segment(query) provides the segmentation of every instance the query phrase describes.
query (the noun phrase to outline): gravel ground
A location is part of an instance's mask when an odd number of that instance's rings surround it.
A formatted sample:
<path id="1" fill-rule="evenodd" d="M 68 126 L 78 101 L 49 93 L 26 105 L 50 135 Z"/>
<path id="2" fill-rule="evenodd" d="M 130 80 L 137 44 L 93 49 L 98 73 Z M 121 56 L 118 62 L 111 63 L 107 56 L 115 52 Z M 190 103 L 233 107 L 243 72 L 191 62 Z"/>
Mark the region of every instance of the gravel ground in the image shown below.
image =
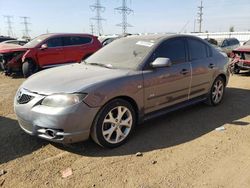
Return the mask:
<path id="1" fill-rule="evenodd" d="M 13 109 L 13 99 L 18 86 L 25 80 L 21 78 L 13 79 L 0 74 L 0 183 L 0 187 L 131 187 L 221 187 L 246 188 L 250 187 L 250 83 L 250 73 L 242 73 L 244 74 L 231 76 L 223 103 L 217 107 L 211 107 L 201 104 L 177 111 L 162 117 L 149 121 L 138 127 L 127 144 L 115 149 L 109 150 L 101 148 L 91 141 L 70 145 L 54 144 L 26 134 L 19 128 Z M 72 175 L 62 179 L 62 172 L 68 168 L 72 169 Z M 226 127 L 224 131 L 216 131 L 215 129 L 222 126 Z M 136 152 L 141 152 L 142 156 L 136 156 Z"/>

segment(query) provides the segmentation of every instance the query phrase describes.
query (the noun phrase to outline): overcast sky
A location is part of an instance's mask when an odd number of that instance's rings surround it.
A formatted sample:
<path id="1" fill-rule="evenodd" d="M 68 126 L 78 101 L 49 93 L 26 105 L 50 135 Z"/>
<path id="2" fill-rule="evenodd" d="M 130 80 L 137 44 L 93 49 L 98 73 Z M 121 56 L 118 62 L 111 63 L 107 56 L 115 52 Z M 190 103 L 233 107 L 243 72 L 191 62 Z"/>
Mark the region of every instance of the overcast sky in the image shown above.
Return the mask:
<path id="1" fill-rule="evenodd" d="M 81 32 L 90 33 L 90 18 L 95 16 L 95 13 L 90 10 L 89 5 L 94 4 L 96 0 L 9 0 L 0 0 L 0 35 L 7 35 L 7 29 L 6 20 L 3 15 L 12 15 L 13 28 L 14 34 L 19 38 L 22 34 L 23 27 L 20 16 L 26 16 L 30 17 L 30 36 L 34 37 L 47 31 L 52 32 Z M 157 32 L 189 32 L 194 30 L 194 21 L 197 17 L 198 7 L 200 4 L 200 0 L 127 0 L 128 6 L 135 11 L 128 16 L 128 22 L 134 27 L 128 28 L 128 32 L 132 33 Z M 204 20 L 202 30 L 211 32 L 224 31 L 229 31 L 230 26 L 234 26 L 236 31 L 245 31 L 250 30 L 250 0 L 203 0 L 204 9 L 203 10 L 203 16 Z M 115 25 L 121 22 L 121 15 L 113 9 L 122 5 L 120 0 L 100 0 L 102 4 L 106 9 L 101 16 L 107 20 L 103 22 L 103 28 L 104 34 L 121 33 L 121 29 Z M 196 22 L 196 31 L 198 31 L 198 25 Z"/>

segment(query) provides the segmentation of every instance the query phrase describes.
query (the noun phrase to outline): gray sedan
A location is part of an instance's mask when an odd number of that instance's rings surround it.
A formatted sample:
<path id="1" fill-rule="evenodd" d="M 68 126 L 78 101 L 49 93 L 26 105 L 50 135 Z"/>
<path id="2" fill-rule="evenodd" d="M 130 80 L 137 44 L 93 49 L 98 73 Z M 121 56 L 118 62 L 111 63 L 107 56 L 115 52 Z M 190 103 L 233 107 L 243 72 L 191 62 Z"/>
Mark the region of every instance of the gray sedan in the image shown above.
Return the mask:
<path id="1" fill-rule="evenodd" d="M 205 102 L 211 105 L 216 106 L 222 101 L 225 87 L 229 79 L 228 60 L 225 54 L 219 52 L 206 42 L 196 37 L 185 35 L 149 35 L 145 36 L 132 36 L 120 39 L 113 42 L 100 50 L 81 63 L 54 68 L 40 72 L 32 76 L 21 85 L 14 100 L 14 107 L 20 126 L 25 132 L 51 141 L 63 143 L 71 143 L 86 140 L 91 136 L 94 141 L 104 147 L 116 147 L 124 143 L 129 137 L 135 126 L 144 121 L 177 109 L 200 102 Z"/>

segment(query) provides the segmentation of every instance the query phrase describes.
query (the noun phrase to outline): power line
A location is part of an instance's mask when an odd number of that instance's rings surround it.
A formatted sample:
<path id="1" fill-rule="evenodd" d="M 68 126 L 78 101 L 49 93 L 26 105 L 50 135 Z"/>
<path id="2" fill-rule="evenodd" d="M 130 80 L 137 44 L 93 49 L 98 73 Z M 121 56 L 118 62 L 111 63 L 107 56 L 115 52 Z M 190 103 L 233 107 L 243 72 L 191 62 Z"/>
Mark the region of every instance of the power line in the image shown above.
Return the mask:
<path id="1" fill-rule="evenodd" d="M 23 22 L 20 23 L 24 25 L 23 36 L 23 38 L 25 38 L 29 39 L 30 37 L 29 32 L 32 30 L 29 30 L 28 26 L 30 23 L 29 24 L 28 19 L 30 19 L 30 18 L 26 16 L 19 17 L 24 20 L 23 21 Z"/>
<path id="2" fill-rule="evenodd" d="M 203 10 L 204 6 L 203 8 L 203 3 L 201 0 L 201 4 L 202 5 L 198 6 L 198 16 L 199 30 L 200 34 L 202 30 L 203 13 Z"/>
<path id="3" fill-rule="evenodd" d="M 119 12 L 121 15 L 122 13 L 122 23 L 118 24 L 117 25 L 117 26 L 122 27 L 122 32 L 123 34 L 127 33 L 127 27 L 132 27 L 132 25 L 130 25 L 127 21 L 127 15 L 131 14 L 134 11 L 128 7 L 127 6 L 127 0 L 122 0 L 122 6 L 120 7 L 115 8 L 115 10 Z"/>
<path id="4" fill-rule="evenodd" d="M 96 0 L 96 3 L 92 5 L 90 5 L 90 8 L 91 10 L 96 12 L 96 16 L 92 18 L 91 19 L 91 20 L 95 20 L 96 21 L 97 33 L 99 35 L 101 35 L 103 32 L 102 21 L 106 20 L 103 17 L 102 19 L 101 12 L 104 12 L 105 11 L 105 7 L 101 5 L 100 0 Z"/>
<path id="5" fill-rule="evenodd" d="M 10 20 L 14 17 L 9 15 L 4 15 L 4 17 L 6 20 L 8 36 L 11 37 L 13 37 L 14 36 L 13 31 L 13 27 L 12 26 L 13 22 Z"/>

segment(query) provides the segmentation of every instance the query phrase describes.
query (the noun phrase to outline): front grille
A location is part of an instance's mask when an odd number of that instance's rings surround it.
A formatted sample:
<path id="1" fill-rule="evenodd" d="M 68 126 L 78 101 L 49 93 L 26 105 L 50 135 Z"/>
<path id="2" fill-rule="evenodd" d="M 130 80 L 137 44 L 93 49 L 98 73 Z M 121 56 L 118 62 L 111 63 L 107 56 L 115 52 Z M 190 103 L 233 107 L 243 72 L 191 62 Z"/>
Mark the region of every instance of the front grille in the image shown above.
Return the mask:
<path id="1" fill-rule="evenodd" d="M 24 94 L 21 95 L 21 96 L 17 98 L 17 102 L 20 104 L 25 104 L 32 100 L 32 99 L 35 97 L 30 95 Z"/>

